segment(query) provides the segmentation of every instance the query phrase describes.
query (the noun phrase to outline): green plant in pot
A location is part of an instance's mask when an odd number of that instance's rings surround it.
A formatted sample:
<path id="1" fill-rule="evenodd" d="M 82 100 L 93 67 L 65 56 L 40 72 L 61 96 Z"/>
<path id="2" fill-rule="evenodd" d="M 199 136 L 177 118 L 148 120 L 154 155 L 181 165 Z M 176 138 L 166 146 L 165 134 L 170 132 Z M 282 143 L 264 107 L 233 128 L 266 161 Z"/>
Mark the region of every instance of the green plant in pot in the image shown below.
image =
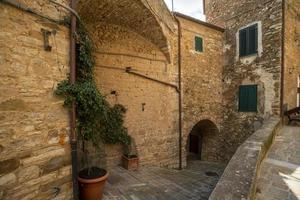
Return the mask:
<path id="1" fill-rule="evenodd" d="M 136 144 L 134 139 L 132 138 L 131 137 L 131 142 L 129 144 L 125 144 L 124 147 L 124 155 L 122 157 L 122 164 L 125 169 L 130 170 L 137 170 L 139 165 L 139 161 Z"/>
<path id="2" fill-rule="evenodd" d="M 81 150 L 86 157 L 88 157 L 89 151 L 88 145 L 90 144 L 94 147 L 100 149 L 100 145 L 104 143 L 113 144 L 119 144 L 130 145 L 130 137 L 128 136 L 127 129 L 123 126 L 124 122 L 123 118 L 126 110 L 123 106 L 119 104 L 112 106 L 108 103 L 104 95 L 103 96 L 96 86 L 93 73 L 94 68 L 93 45 L 92 41 L 88 35 L 83 25 L 79 22 L 77 25 L 77 34 L 76 41 L 77 51 L 76 64 L 77 68 L 76 73 L 76 83 L 71 85 L 68 79 L 63 81 L 58 84 L 55 94 L 64 97 L 64 105 L 67 107 L 71 107 L 74 103 L 76 106 L 76 131 L 81 144 Z M 80 200 L 97 200 L 101 199 L 104 185 L 108 175 L 107 171 L 96 166 L 92 166 L 90 162 L 86 159 L 85 167 L 81 169 L 78 175 L 80 194 Z"/>

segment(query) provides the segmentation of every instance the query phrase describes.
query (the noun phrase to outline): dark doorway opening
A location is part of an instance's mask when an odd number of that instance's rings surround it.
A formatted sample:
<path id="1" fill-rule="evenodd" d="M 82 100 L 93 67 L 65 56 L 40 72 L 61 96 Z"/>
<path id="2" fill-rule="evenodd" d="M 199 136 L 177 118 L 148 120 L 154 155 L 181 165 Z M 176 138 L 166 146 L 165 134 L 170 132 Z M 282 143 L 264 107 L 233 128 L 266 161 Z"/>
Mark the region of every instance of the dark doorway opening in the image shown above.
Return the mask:
<path id="1" fill-rule="evenodd" d="M 191 160 L 198 160 L 211 161 L 216 160 L 216 153 L 217 155 L 216 149 L 218 137 L 218 129 L 216 125 L 212 122 L 209 120 L 203 120 L 196 124 L 191 131 L 188 138 L 187 147 L 187 157 L 188 161 Z"/>
<path id="2" fill-rule="evenodd" d="M 201 147 L 202 145 L 201 136 L 195 135 L 191 135 L 190 133 L 190 141 L 189 152 L 193 153 L 198 154 L 200 153 L 201 155 L 201 149 L 199 149 L 199 145 Z"/>

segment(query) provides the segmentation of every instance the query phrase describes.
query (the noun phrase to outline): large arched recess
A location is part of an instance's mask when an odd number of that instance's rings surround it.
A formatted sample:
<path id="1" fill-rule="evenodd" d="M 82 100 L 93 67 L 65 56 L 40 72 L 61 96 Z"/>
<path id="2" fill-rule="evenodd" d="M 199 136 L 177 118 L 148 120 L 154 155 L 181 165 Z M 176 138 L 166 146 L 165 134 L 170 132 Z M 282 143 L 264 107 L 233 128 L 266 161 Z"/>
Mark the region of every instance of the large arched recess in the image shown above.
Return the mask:
<path id="1" fill-rule="evenodd" d="M 89 24 L 106 23 L 121 26 L 132 30 L 150 41 L 158 47 L 166 57 L 166 58 L 169 63 L 171 58 L 170 51 L 170 45 L 167 38 L 166 32 L 170 29 L 172 33 L 175 29 L 174 20 L 167 7 L 163 2 L 158 3 L 157 0 L 79 0 L 77 5 L 77 9 L 79 14 L 85 23 Z"/>

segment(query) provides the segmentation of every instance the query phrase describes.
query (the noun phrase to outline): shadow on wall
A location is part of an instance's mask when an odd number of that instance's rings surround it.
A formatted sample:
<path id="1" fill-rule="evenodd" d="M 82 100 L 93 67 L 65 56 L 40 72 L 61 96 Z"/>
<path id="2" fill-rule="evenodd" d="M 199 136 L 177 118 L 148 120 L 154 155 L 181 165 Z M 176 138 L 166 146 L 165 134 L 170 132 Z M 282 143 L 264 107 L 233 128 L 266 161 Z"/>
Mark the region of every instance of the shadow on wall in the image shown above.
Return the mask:
<path id="1" fill-rule="evenodd" d="M 218 150 L 218 139 L 219 131 L 216 125 L 211 121 L 206 119 L 199 122 L 194 126 L 190 132 L 187 143 L 187 159 L 190 160 L 195 160 L 214 161 L 218 161 L 218 156 L 217 158 Z"/>

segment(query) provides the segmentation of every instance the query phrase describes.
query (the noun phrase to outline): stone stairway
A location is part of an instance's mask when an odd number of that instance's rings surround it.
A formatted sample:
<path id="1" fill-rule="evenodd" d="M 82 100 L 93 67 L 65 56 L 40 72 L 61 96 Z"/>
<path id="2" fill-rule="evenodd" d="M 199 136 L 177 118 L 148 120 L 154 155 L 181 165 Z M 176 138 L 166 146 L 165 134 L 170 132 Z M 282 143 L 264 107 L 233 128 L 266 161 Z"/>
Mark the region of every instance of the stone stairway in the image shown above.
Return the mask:
<path id="1" fill-rule="evenodd" d="M 256 194 L 256 200 L 300 200 L 300 127 L 295 124 L 292 126 L 284 126 L 283 128 L 276 137 L 274 143 L 266 157 L 263 161 L 261 168 L 260 175 L 258 179 Z"/>

